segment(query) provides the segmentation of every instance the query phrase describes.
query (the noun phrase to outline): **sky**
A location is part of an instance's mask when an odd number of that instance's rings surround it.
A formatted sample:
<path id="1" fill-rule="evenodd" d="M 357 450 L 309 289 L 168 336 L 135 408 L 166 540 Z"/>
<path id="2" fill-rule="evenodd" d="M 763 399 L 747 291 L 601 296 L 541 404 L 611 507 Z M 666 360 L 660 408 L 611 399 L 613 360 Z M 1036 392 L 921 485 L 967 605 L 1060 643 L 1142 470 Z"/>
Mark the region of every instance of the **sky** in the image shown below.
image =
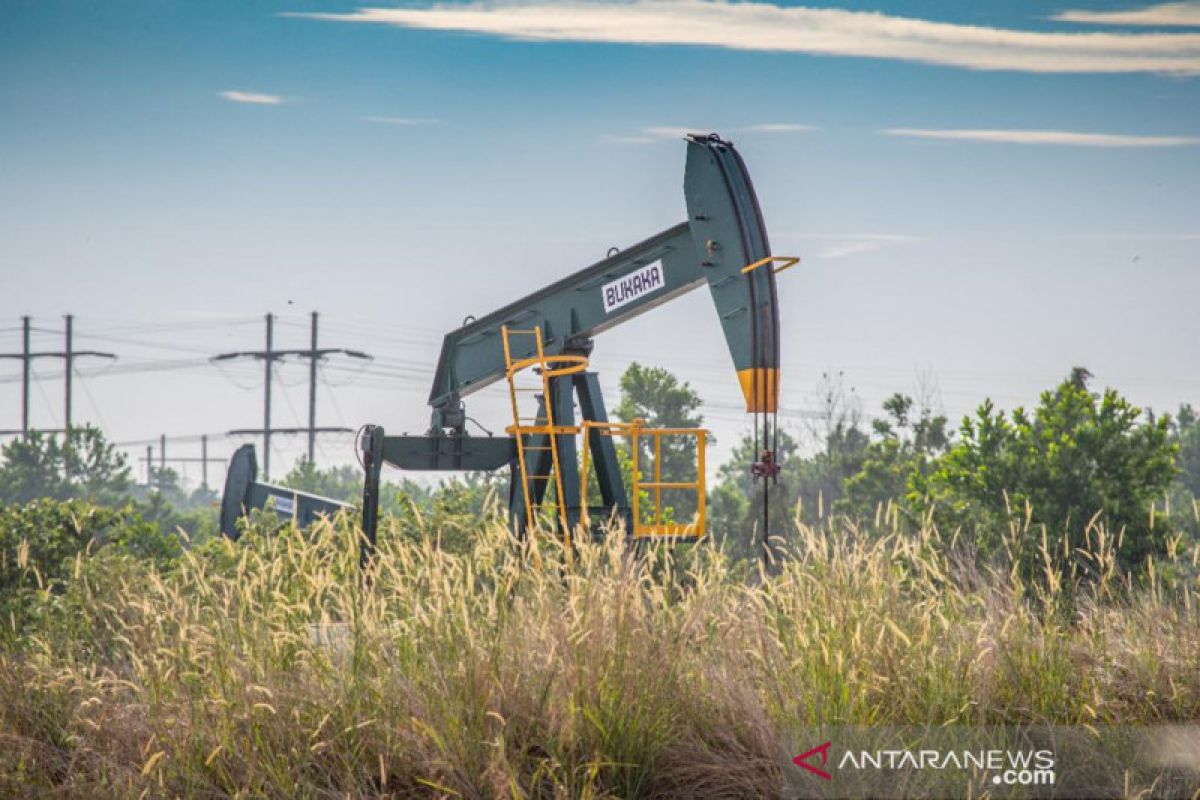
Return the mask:
<path id="1" fill-rule="evenodd" d="M 801 265 L 780 276 L 784 423 L 802 435 L 811 425 L 823 374 L 838 375 L 866 418 L 894 391 L 920 392 L 955 421 L 990 396 L 1001 408 L 1030 403 L 1078 364 L 1140 405 L 1164 412 L 1200 399 L 1200 314 L 1200 3 L 1104 3 L 1093 0 L 1015 0 L 1003 3 L 873 0 L 821 4 L 672 0 L 554 3 L 530 0 L 362 5 L 335 0 L 283 2 L 8 0 L 0 5 L 0 354 L 20 351 L 20 316 L 33 316 L 35 350 L 60 349 L 64 314 L 75 315 L 76 347 L 115 352 L 118 360 L 78 362 L 74 420 L 98 423 L 135 458 L 166 433 L 169 456 L 198 457 L 200 434 L 211 434 L 210 454 L 224 459 L 241 440 L 224 432 L 262 425 L 262 367 L 252 362 L 208 363 L 211 354 L 263 347 L 265 313 L 279 314 L 275 346 L 306 347 L 310 311 L 321 312 L 321 345 L 365 349 L 373 362 L 328 359 L 318 395 L 319 424 L 419 432 L 428 424 L 427 391 L 443 332 L 683 220 L 684 131 L 716 131 L 736 142 L 755 182 L 775 254 L 801 256 Z M 618 374 L 633 360 L 668 368 L 700 390 L 720 461 L 748 424 L 710 299 L 699 290 L 599 337 L 592 361 L 614 406 Z M 277 425 L 305 424 L 307 367 L 295 360 L 277 367 L 273 413 Z M 61 364 L 44 359 L 31 393 L 33 425 L 62 426 Z M 19 363 L 0 359 L 0 429 L 20 424 Z M 494 431 L 508 423 L 501 386 L 469 397 L 469 413 Z M 322 437 L 318 463 L 353 463 L 352 436 Z M 276 477 L 302 453 L 302 441 L 276 437 L 272 471 Z"/>

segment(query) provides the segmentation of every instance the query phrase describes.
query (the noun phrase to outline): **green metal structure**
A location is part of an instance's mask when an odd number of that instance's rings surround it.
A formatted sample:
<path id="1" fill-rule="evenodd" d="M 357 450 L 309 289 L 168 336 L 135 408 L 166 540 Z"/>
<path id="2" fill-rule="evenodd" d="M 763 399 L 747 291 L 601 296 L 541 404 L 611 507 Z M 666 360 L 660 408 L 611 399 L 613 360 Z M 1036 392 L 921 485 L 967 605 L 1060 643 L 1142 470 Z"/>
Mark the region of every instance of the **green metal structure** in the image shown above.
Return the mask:
<path id="1" fill-rule="evenodd" d="M 545 357 L 589 355 L 599 334 L 706 284 L 749 412 L 754 414 L 758 458 L 749 468 L 764 484 L 776 480 L 775 443 L 780 360 L 780 331 L 775 262 L 796 263 L 772 255 L 764 221 L 746 166 L 733 144 L 715 135 L 686 137 L 687 158 L 683 185 L 687 219 L 445 335 L 429 398 L 432 411 L 429 431 L 418 436 L 388 436 L 379 425 L 366 425 L 360 446 L 365 473 L 363 519 L 365 560 L 374 546 L 377 525 L 380 472 L 384 463 L 406 470 L 495 470 L 508 466 L 514 473 L 509 505 L 516 529 L 525 529 L 524 496 L 516 467 L 519 449 L 541 455 L 528 472 L 538 479 L 533 492 L 541 501 L 553 461 L 557 465 L 568 530 L 580 521 L 584 493 L 577 471 L 577 445 L 574 437 L 556 437 L 543 426 L 505 436 L 473 436 L 468 433 L 464 397 L 505 377 L 511 359 L 534 358 L 534 345 L 505 354 L 506 329 L 537 330 Z M 539 417 L 565 429 L 575 424 L 574 401 L 577 397 L 583 423 L 593 423 L 586 442 L 603 499 L 597 518 L 629 517 L 628 491 L 623 487 L 612 439 L 599 433 L 608 421 L 598 381 L 594 372 L 582 371 L 548 380 L 549 391 L 539 399 Z M 763 491 L 764 556 L 770 517 Z"/>
<path id="2" fill-rule="evenodd" d="M 321 517 L 331 517 L 340 511 L 352 508 L 349 504 L 273 484 L 257 482 L 257 461 L 253 445 L 247 444 L 238 448 L 231 460 L 227 471 L 220 512 L 219 522 L 221 534 L 236 541 L 241 535 L 237 523 L 250 509 L 270 509 L 283 520 L 294 520 L 299 527 L 306 527 Z"/>
<path id="3" fill-rule="evenodd" d="M 430 394 L 431 422 L 423 435 L 388 436 L 379 425 L 365 425 L 358 445 L 365 474 L 363 497 L 363 562 L 373 553 L 377 533 L 381 471 L 384 463 L 406 470 L 454 471 L 510 469 L 509 509 L 514 528 L 523 536 L 548 495 L 553 495 L 554 523 L 567 538 L 584 522 L 622 520 L 627 531 L 646 530 L 635 517 L 639 487 L 651 487 L 657 503 L 662 490 L 680 487 L 654 478 L 642 485 L 636 468 L 630 488 L 623 481 L 612 436 L 629 434 L 658 444 L 662 434 L 696 434 L 699 458 L 703 459 L 703 430 L 653 430 L 609 421 L 596 374 L 585 368 L 597 335 L 693 290 L 707 285 L 749 413 L 754 415 L 756 460 L 747 469 L 763 484 L 762 525 L 764 559 L 769 553 L 768 486 L 780 472 L 775 459 L 780 360 L 780 322 L 775 274 L 799 260 L 773 256 L 761 210 L 745 164 L 732 143 L 714 134 L 685 136 L 687 154 L 683 184 L 687 219 L 445 335 Z M 246 445 L 235 454 L 228 473 L 221 517 L 221 532 L 236 539 L 238 518 L 252 508 L 271 507 L 302 525 L 347 505 L 257 481 L 253 447 Z M 481 388 L 507 378 L 513 395 L 514 423 L 502 436 L 470 436 L 464 398 Z M 514 373 L 526 367 L 541 375 L 536 415 L 523 419 L 517 405 Z M 581 479 L 577 434 L 583 434 L 584 470 L 595 475 L 602 504 L 585 508 L 586 489 Z M 703 501 L 697 525 L 657 525 L 669 535 L 703 528 Z M 704 494 L 703 463 L 695 483 L 685 486 Z"/>

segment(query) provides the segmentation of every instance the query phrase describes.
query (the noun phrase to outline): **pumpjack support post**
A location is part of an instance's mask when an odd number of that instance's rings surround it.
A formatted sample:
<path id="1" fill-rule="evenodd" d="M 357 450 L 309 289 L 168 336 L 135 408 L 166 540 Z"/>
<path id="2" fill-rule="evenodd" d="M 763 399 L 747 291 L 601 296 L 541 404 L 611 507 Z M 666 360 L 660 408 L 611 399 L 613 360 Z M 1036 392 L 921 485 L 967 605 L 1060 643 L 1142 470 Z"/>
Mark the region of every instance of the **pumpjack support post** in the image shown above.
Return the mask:
<path id="1" fill-rule="evenodd" d="M 376 546 L 380 495 L 380 484 L 385 432 L 383 426 L 369 425 L 364 429 L 361 441 L 361 454 L 364 471 L 364 480 L 362 522 L 362 538 L 360 544 L 360 566 L 366 568 L 374 554 Z"/>

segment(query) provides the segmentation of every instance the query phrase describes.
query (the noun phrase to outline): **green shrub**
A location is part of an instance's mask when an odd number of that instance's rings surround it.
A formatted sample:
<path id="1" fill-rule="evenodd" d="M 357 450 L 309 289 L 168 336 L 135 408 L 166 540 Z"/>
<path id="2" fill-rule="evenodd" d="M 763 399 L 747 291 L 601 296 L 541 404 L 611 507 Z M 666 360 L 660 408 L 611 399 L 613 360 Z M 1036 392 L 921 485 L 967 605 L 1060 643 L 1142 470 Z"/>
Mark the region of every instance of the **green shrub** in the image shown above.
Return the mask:
<path id="1" fill-rule="evenodd" d="M 22 630 L 37 594 L 58 594 L 77 571 L 77 565 L 81 555 L 108 549 L 164 567 L 179 556 L 182 547 L 177 536 L 162 531 L 159 526 L 142 518 L 132 506 L 113 508 L 79 500 L 40 499 L 25 504 L 0 507 L 0 612 L 3 616 L 3 627 L 9 634 Z"/>
<path id="2" fill-rule="evenodd" d="M 127 500 L 131 486 L 130 470 L 126 457 L 107 441 L 102 431 L 94 426 L 72 427 L 69 437 L 37 432 L 15 439 L 0 447 L 0 503 L 21 503 L 44 497 L 62 500 L 79 498 L 118 506 Z"/>
<path id="3" fill-rule="evenodd" d="M 1169 418 L 1148 418 L 1112 388 L 1096 394 L 1088 390 L 1086 370 L 1079 369 L 1052 391 L 1043 392 L 1037 407 L 1029 411 L 1018 407 L 1009 416 L 986 402 L 973 418 L 964 419 L 957 441 L 928 476 L 915 473 L 910 481 L 913 500 L 945 529 L 961 528 L 984 553 L 996 554 L 1013 532 L 1027 536 L 1022 552 L 1035 553 L 1040 539 L 1048 538 L 1052 550 L 1068 552 L 1079 544 L 1095 522 L 1120 535 L 1117 557 L 1124 568 L 1140 565 L 1148 556 L 1164 554 L 1169 532 L 1168 519 L 1156 525 L 1150 507 L 1167 493 L 1178 471 L 1174 461 L 1179 448 L 1169 440 Z M 1038 568 L 1035 561 L 1023 565 L 1027 570 Z"/>

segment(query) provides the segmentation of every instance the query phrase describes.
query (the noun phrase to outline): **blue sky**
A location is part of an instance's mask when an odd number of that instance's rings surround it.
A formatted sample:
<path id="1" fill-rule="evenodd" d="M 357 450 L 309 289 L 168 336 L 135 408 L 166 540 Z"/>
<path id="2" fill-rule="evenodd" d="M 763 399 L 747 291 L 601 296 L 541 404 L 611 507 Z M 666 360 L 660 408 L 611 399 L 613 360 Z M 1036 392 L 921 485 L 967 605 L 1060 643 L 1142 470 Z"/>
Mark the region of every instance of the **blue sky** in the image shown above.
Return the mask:
<path id="1" fill-rule="evenodd" d="M 304 345 L 303 314 L 315 308 L 327 316 L 327 344 L 364 347 L 379 356 L 376 369 L 357 375 L 329 369 L 337 391 L 322 394 L 322 422 L 419 430 L 425 425 L 426 381 L 444 330 L 683 219 L 681 129 L 717 130 L 736 141 L 754 176 L 776 253 L 802 255 L 804 264 L 780 277 L 785 316 L 784 404 L 799 429 L 822 371 L 842 371 L 869 415 L 892 390 L 913 390 L 919 374 L 934 378 L 936 403 L 958 416 L 989 394 L 1004 406 L 1027 401 L 1078 363 L 1141 403 L 1163 410 L 1200 399 L 1198 295 L 1200 291 L 1200 3 L 854 2 L 823 5 L 637 0 L 621 4 L 512 2 L 369 6 L 340 2 L 68 2 L 8 0 L 0 18 L 0 351 L 16 350 L 18 316 L 35 315 L 40 346 L 57 345 L 62 313 L 75 313 L 81 346 L 115 350 L 131 371 L 86 377 L 75 416 L 104 423 L 119 442 L 225 430 L 259 423 L 257 372 L 250 367 L 132 371 L 132 365 L 260 346 L 262 313 L 285 314 L 279 337 L 289 346 Z M 697 293 L 601 338 L 593 361 L 610 387 L 630 357 L 670 367 L 704 391 L 717 437 L 727 445 L 742 428 L 737 386 L 706 297 Z M 303 412 L 303 368 L 284 366 L 276 414 L 286 425 Z M 62 421 L 53 364 L 41 363 L 34 423 Z M 0 364 L 0 429 L 19 423 L 15 364 Z M 483 396 L 471 409 L 500 428 L 505 418 L 498 396 Z M 324 446 L 329 461 L 350 460 L 349 444 L 331 437 Z M 299 450 L 285 444 L 275 463 L 289 462 Z"/>

